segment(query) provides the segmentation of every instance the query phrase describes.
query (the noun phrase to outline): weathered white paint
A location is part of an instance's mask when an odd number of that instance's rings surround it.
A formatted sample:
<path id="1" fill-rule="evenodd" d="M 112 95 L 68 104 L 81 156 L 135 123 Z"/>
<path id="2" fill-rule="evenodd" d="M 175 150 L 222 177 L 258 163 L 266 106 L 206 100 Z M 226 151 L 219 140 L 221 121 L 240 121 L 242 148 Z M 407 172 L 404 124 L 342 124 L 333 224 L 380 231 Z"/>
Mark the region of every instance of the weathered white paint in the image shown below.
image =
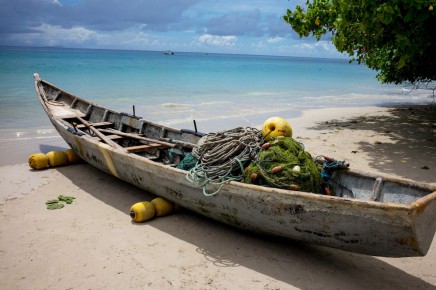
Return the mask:
<path id="1" fill-rule="evenodd" d="M 49 94 L 61 90 L 42 80 L 36 74 L 35 83 L 41 103 L 56 129 L 76 153 L 90 164 L 154 194 L 161 196 L 186 208 L 208 217 L 233 226 L 265 235 L 277 236 L 364 254 L 397 257 L 426 255 L 435 233 L 436 225 L 436 190 L 434 184 L 422 184 L 383 175 L 384 185 L 380 190 L 380 199 L 390 202 L 371 201 L 372 190 L 376 176 L 351 171 L 339 173 L 335 180 L 344 184 L 353 191 L 354 196 L 339 197 L 262 187 L 236 182 L 226 183 L 217 195 L 208 197 L 204 196 L 201 189 L 196 187 L 185 178 L 186 172 L 148 159 L 101 143 L 97 138 L 86 135 L 79 136 L 67 131 L 68 124 L 60 118 L 78 113 L 84 115 L 84 111 L 76 108 L 68 110 L 68 105 L 62 106 L 51 104 Z"/>

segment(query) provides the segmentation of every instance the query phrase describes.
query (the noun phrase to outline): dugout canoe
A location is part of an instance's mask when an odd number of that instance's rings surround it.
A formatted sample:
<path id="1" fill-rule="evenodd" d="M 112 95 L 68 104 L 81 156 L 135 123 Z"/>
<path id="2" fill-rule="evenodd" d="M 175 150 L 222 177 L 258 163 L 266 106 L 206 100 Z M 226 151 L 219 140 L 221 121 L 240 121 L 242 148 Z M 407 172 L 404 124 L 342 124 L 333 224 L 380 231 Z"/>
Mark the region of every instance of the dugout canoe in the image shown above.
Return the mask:
<path id="1" fill-rule="evenodd" d="M 232 181 L 224 185 L 218 194 L 206 197 L 201 189 L 186 179 L 187 172 L 174 167 L 195 145 L 201 135 L 195 131 L 174 129 L 151 122 L 134 115 L 114 111 L 80 98 L 57 87 L 42 79 L 35 73 L 35 87 L 41 104 L 55 128 L 63 138 L 82 159 L 93 166 L 140 188 L 169 200 L 197 213 L 232 226 L 264 235 L 281 237 L 368 255 L 394 257 L 423 256 L 427 253 L 435 234 L 436 224 L 436 183 L 420 183 L 386 175 L 381 176 L 350 169 L 337 172 L 334 178 L 335 190 L 341 193 L 341 197 L 264 187 Z"/>

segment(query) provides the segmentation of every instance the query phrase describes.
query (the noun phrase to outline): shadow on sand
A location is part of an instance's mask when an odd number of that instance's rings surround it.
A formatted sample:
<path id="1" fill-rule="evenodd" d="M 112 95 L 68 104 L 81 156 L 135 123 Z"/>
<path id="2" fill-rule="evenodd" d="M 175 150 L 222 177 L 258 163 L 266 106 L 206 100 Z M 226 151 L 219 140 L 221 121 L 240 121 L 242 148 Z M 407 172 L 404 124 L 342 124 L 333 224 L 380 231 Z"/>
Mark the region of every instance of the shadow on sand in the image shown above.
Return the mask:
<path id="1" fill-rule="evenodd" d="M 64 146 L 64 147 L 49 145 L 41 144 L 39 147 L 41 152 L 45 154 L 51 151 L 64 151 L 69 148 L 68 146 Z"/>
<path id="2" fill-rule="evenodd" d="M 175 214 L 162 218 L 155 219 L 143 224 L 134 224 L 126 223 L 126 226 L 151 226 L 176 238 L 196 246 L 198 253 L 218 267 L 235 267 L 242 266 L 282 282 L 301 289 L 311 289 L 316 288 L 333 289 L 435 289 L 434 286 L 389 264 L 374 257 L 345 252 L 338 250 L 306 244 L 295 241 L 271 239 L 238 230 L 198 215 L 187 210 L 183 210 Z M 87 193 L 127 215 L 125 220 L 129 220 L 129 211 L 132 204 L 142 200 L 150 200 L 154 196 L 116 178 L 102 172 L 86 164 L 75 165 L 77 166 L 59 167 L 58 171 Z M 91 183 L 84 181 L 90 179 L 96 180 Z"/>
<path id="3" fill-rule="evenodd" d="M 318 124 L 310 129 L 313 130 L 339 130 L 346 129 L 350 130 L 369 131 L 382 138 L 388 138 L 390 142 L 358 142 L 359 150 L 368 153 L 370 160 L 369 165 L 373 168 L 385 173 L 398 175 L 419 181 L 428 182 L 435 182 L 436 172 L 436 106 L 406 106 L 389 109 L 391 116 L 378 116 L 358 117 L 342 121 L 334 120 Z"/>

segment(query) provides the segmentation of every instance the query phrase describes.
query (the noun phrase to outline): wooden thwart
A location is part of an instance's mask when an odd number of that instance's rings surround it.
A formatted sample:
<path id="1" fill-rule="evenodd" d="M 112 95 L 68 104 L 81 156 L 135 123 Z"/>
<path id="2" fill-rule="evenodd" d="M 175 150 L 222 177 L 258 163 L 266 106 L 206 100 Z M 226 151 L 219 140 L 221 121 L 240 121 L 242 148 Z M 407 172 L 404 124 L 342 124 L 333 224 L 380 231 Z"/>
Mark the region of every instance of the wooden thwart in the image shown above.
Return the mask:
<path id="1" fill-rule="evenodd" d="M 193 148 L 197 145 L 190 143 L 178 140 L 172 140 L 169 138 L 160 138 L 161 141 L 171 142 L 177 145 L 179 145 L 183 147 L 190 148 L 192 149 Z"/>
<path id="2" fill-rule="evenodd" d="M 111 146 L 115 148 L 123 148 L 123 147 L 105 136 L 105 135 L 96 128 L 94 126 L 84 119 L 78 116 L 77 115 L 77 119 L 86 127 L 91 130 L 101 139 L 106 143 Z"/>
<path id="3" fill-rule="evenodd" d="M 107 138 L 113 140 L 119 140 L 124 138 L 123 136 L 115 135 L 106 135 Z"/>
<path id="4" fill-rule="evenodd" d="M 88 121 L 88 125 L 95 127 L 95 128 L 100 127 L 110 126 L 114 124 L 111 122 L 106 122 L 90 123 Z M 88 127 L 84 124 L 81 124 L 77 125 L 78 130 L 79 129 L 82 129 Z"/>
<path id="5" fill-rule="evenodd" d="M 168 143 L 163 141 L 156 140 L 151 138 L 148 138 L 134 134 L 121 132 L 113 129 L 97 129 L 96 126 L 104 126 L 113 125 L 113 123 L 109 122 L 91 123 L 82 118 L 77 115 L 77 118 L 82 124 L 77 125 L 77 128 L 87 128 L 91 130 L 102 140 L 109 145 L 116 148 L 121 148 L 125 150 L 130 153 L 145 151 L 151 149 L 156 149 L 170 147 L 175 147 L 175 144 Z M 123 147 L 117 143 L 112 140 L 123 138 L 121 137 L 126 137 L 140 140 L 150 142 L 152 142 L 149 144 L 140 145 L 128 147 Z M 112 134 L 107 136 L 102 133 L 109 133 Z"/>
<path id="6" fill-rule="evenodd" d="M 155 143 L 150 143 L 152 144 L 147 144 L 135 146 L 128 147 L 124 148 L 130 153 L 145 151 L 150 149 L 154 149 L 165 148 L 166 146 L 161 144 Z"/>
<path id="7" fill-rule="evenodd" d="M 100 133 L 101 132 L 118 135 L 135 139 L 145 141 L 156 143 L 163 145 L 167 147 L 174 147 L 177 145 L 175 144 L 174 144 L 158 140 L 141 136 L 136 134 L 122 132 L 112 129 L 99 129 Z"/>
<path id="8" fill-rule="evenodd" d="M 374 201 L 379 201 L 380 199 L 381 194 L 383 187 L 383 181 L 382 177 L 377 177 L 374 183 L 372 197 L 371 195 L 371 200 Z"/>

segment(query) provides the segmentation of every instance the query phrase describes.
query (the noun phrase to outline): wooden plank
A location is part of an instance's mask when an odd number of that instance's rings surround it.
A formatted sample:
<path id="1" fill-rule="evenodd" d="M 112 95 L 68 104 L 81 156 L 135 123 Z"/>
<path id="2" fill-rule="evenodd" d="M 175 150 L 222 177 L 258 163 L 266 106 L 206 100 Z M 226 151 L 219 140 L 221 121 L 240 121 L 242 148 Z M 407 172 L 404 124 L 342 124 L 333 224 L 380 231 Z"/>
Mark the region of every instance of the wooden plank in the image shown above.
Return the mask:
<path id="1" fill-rule="evenodd" d="M 117 130 L 113 129 L 99 129 L 100 132 L 108 133 L 110 134 L 114 134 L 118 135 L 135 139 L 145 141 L 156 143 L 158 143 L 166 146 L 167 147 L 174 147 L 177 145 L 175 144 L 169 143 L 155 139 L 151 138 L 144 137 L 137 134 L 121 132 Z"/>
<path id="2" fill-rule="evenodd" d="M 124 139 L 124 138 L 123 136 L 115 135 L 106 135 L 107 138 L 113 140 L 117 140 Z"/>
<path id="3" fill-rule="evenodd" d="M 115 148 L 123 148 L 123 147 L 115 142 L 108 138 L 96 128 L 84 119 L 78 116 L 77 115 L 77 119 L 88 128 L 91 130 L 102 140 L 109 145 Z"/>
<path id="4" fill-rule="evenodd" d="M 124 148 L 130 153 L 139 152 L 141 151 L 145 151 L 149 149 L 153 149 L 164 148 L 167 146 L 160 144 L 156 143 L 152 143 L 150 144 L 142 145 L 127 147 Z"/>
<path id="5" fill-rule="evenodd" d="M 383 181 L 382 177 L 377 177 L 377 178 L 374 183 L 372 197 L 371 195 L 371 200 L 374 201 L 380 201 L 380 198 L 383 187 Z"/>
<path id="6" fill-rule="evenodd" d="M 89 125 L 91 125 L 96 128 L 99 127 L 101 127 L 113 125 L 113 123 L 111 122 L 106 122 L 90 123 L 88 122 Z M 81 124 L 77 125 L 77 128 L 82 129 L 82 128 L 86 128 L 87 126 L 84 124 Z"/>
<path id="7" fill-rule="evenodd" d="M 193 148 L 196 146 L 195 144 L 182 141 L 178 140 L 172 140 L 169 138 L 160 138 L 161 141 L 164 141 L 176 144 L 176 145 L 180 145 L 180 146 L 192 149 Z"/>

